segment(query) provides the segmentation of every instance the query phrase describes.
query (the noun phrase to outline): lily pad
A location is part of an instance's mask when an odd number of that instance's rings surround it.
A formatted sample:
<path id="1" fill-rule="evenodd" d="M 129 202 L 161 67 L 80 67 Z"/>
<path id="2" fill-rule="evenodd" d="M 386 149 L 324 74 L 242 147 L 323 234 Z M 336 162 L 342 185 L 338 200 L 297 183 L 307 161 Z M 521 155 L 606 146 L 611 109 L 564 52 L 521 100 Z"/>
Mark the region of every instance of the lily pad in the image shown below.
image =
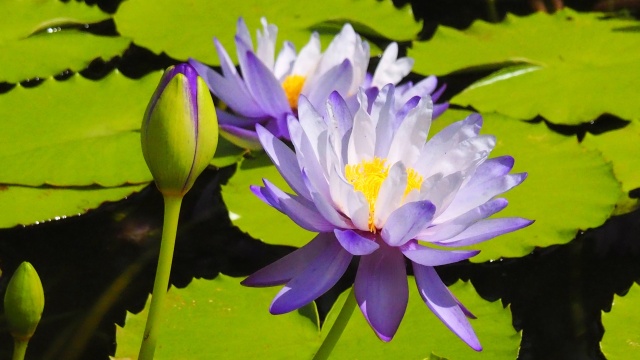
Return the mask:
<path id="1" fill-rule="evenodd" d="M 430 41 L 414 43 L 408 54 L 417 59 L 414 71 L 424 74 L 443 74 L 479 67 L 512 65 L 481 80 L 454 97 L 450 102 L 465 106 L 470 105 L 481 112 L 497 112 L 521 119 L 530 119 L 539 115 L 556 124 L 578 124 L 591 121 L 605 112 L 626 119 L 635 118 L 640 111 L 640 102 L 628 101 L 629 90 L 640 88 L 640 52 L 636 51 L 640 44 L 640 37 L 636 32 L 620 31 L 625 28 L 639 25 L 637 21 L 614 19 L 602 20 L 603 14 L 595 13 L 578 13 L 568 8 L 552 15 L 539 13 L 524 17 L 510 15 L 501 23 L 495 25 L 477 20 L 468 30 L 461 31 L 441 26 Z"/>
<path id="2" fill-rule="evenodd" d="M 640 304 L 640 285 L 634 283 L 628 293 L 624 296 L 620 296 L 614 295 L 614 299 L 611 311 L 607 313 L 602 312 L 602 322 L 605 332 L 601 342 L 601 349 L 608 359 L 634 359 L 640 357 L 640 314 L 637 309 Z"/>
<path id="3" fill-rule="evenodd" d="M 633 189 L 640 188 L 640 121 L 634 120 L 624 128 L 595 135 L 587 133 L 582 143 L 585 147 L 596 149 L 601 152 L 604 158 L 612 164 L 615 176 L 622 183 L 622 190 L 626 193 Z M 618 205 L 618 214 L 630 211 L 637 207 L 638 203 L 638 199 L 631 199 L 625 194 Z"/>
<path id="4" fill-rule="evenodd" d="M 517 357 L 521 338 L 520 333 L 513 328 L 510 308 L 503 308 L 500 301 L 488 302 L 479 296 L 471 283 L 459 281 L 448 288 L 458 297 L 458 299 L 478 318 L 470 321 L 483 347 L 483 352 L 476 352 L 470 348 L 447 328 L 427 307 L 418 293 L 413 277 L 409 277 L 409 301 L 406 313 L 396 335 L 390 343 L 381 342 L 370 328 L 360 311 L 356 308 L 336 346 L 331 358 L 340 359 L 482 359 L 511 360 Z M 346 298 L 346 291 L 340 297 L 330 312 L 323 327 L 323 333 L 326 333 L 335 320 Z"/>
<path id="5" fill-rule="evenodd" d="M 320 333 L 315 307 L 312 303 L 299 311 L 277 316 L 270 315 L 267 309 L 278 288 L 243 288 L 236 279 L 220 275 L 215 280 L 195 280 L 184 289 L 171 288 L 168 293 L 156 359 L 187 359 L 208 359 L 212 358 L 239 359 L 259 358 L 264 359 L 310 359 L 318 348 L 344 302 L 346 293 L 341 295 L 329 314 Z M 420 359 L 426 358 L 433 352 L 454 359 L 514 359 L 517 355 L 521 335 L 512 328 L 509 308 L 503 308 L 499 301 L 491 303 L 480 298 L 470 283 L 461 282 L 449 287 L 477 317 L 472 323 L 484 347 L 484 352 L 476 353 L 457 338 L 433 315 L 421 299 L 414 285 L 410 287 L 410 297 L 408 309 L 396 337 L 389 343 L 382 343 L 372 331 L 360 312 L 356 310 L 350 320 L 331 357 L 338 359 L 358 359 L 387 358 Z M 115 360 L 135 358 L 139 348 L 147 314 L 146 309 L 137 315 L 128 314 L 124 328 L 117 327 L 117 348 Z M 407 281 L 414 282 L 410 276 Z"/>
<path id="6" fill-rule="evenodd" d="M 246 158 L 239 165 L 236 173 L 222 189 L 222 195 L 226 205 L 229 210 L 231 219 L 235 225 L 255 238 L 271 244 L 289 245 L 299 247 L 303 246 L 316 235 L 300 227 L 287 216 L 258 199 L 250 190 L 250 185 L 263 185 L 262 179 L 266 178 L 284 191 L 293 193 L 265 153 L 259 152 L 252 158 Z"/>
<path id="7" fill-rule="evenodd" d="M 496 135 L 498 144 L 490 156 L 512 155 L 515 159 L 514 172 L 528 172 L 528 178 L 520 185 L 503 195 L 510 202 L 506 209 L 497 214 L 497 217 L 517 216 L 535 220 L 534 224 L 526 228 L 509 234 L 503 235 L 473 247 L 482 250 L 480 254 L 470 259 L 474 262 L 482 262 L 503 257 L 521 257 L 531 252 L 534 248 L 566 243 L 572 240 L 578 231 L 600 226 L 609 218 L 622 192 L 610 166 L 598 151 L 586 148 L 578 143 L 575 137 L 562 136 L 549 130 L 544 123 L 532 124 L 497 114 L 482 114 L 484 119 L 482 133 Z M 432 126 L 431 133 L 433 134 L 452 122 L 463 119 L 470 112 L 458 110 L 447 110 Z"/>
<path id="8" fill-rule="evenodd" d="M 100 58 L 107 60 L 124 52 L 129 45 L 130 39 L 119 37 L 98 36 L 83 32 L 69 29 L 51 33 L 45 32 L 29 37 L 0 42 L 0 53 L 4 54 L 0 61 L 0 81 L 15 83 L 35 77 L 44 78 L 56 75 L 67 69 L 78 71 L 87 67 L 93 59 Z"/>
<path id="9" fill-rule="evenodd" d="M 117 201 L 141 190 L 147 184 L 139 185 L 105 188 L 74 189 L 56 188 L 37 188 L 18 186 L 0 186 L 0 228 L 8 228 L 20 225 L 29 225 L 52 220 L 58 220 L 62 218 L 83 214 L 89 210 L 97 207 L 107 201 Z"/>
<path id="10" fill-rule="evenodd" d="M 231 54 L 235 54 L 235 46 L 233 42 L 238 17 L 243 16 L 252 34 L 261 27 L 259 19 L 264 16 L 269 22 L 278 25 L 278 49 L 284 40 L 292 41 L 299 49 L 308 42 L 311 31 L 318 30 L 321 34 L 322 43 L 326 48 L 332 36 L 340 30 L 335 24 L 347 21 L 355 22 L 357 29 L 372 29 L 384 37 L 395 40 L 412 40 L 421 29 L 420 24 L 416 23 L 409 6 L 399 9 L 395 9 L 391 1 L 355 1 L 333 0 L 310 2 L 287 0 L 275 2 L 267 0 L 244 1 L 200 0 L 188 1 L 158 0 L 124 1 L 114 17 L 119 33 L 132 39 L 137 44 L 147 48 L 158 54 L 163 52 L 176 59 L 185 60 L 191 57 L 209 64 L 219 64 L 212 42 L 214 36 L 218 38 Z M 154 22 L 140 21 L 153 16 Z"/>
<path id="11" fill-rule="evenodd" d="M 153 180 L 143 159 L 139 139 L 139 130 L 146 106 L 159 80 L 160 73 L 153 73 L 139 80 L 131 80 L 115 72 L 100 81 L 91 81 L 77 74 L 65 81 L 48 80 L 34 88 L 18 87 L 0 97 L 0 118 L 3 124 L 0 134 L 0 183 L 38 186 L 45 184 L 60 186 L 84 186 L 96 184 L 103 186 L 117 186 L 128 183 L 145 183 Z"/>
<path id="12" fill-rule="evenodd" d="M 219 140 L 215 155 L 210 164 L 218 168 L 228 166 L 240 162 L 245 154 L 247 154 L 248 150 L 238 147 L 222 137 L 219 137 Z"/>
<path id="13" fill-rule="evenodd" d="M 300 311 L 277 316 L 271 315 L 268 311 L 268 305 L 277 292 L 277 288 L 247 288 L 240 285 L 240 280 L 222 275 L 213 280 L 194 280 L 184 289 L 171 288 L 167 295 L 159 332 L 159 341 L 155 356 L 156 360 L 201 359 L 298 359 L 311 358 L 320 342 L 319 323 L 315 306 L 311 304 Z M 148 311 L 148 301 L 146 309 L 138 314 L 128 314 L 124 328 L 117 327 L 117 343 L 116 360 L 133 359 L 137 358 Z"/>
<path id="14" fill-rule="evenodd" d="M 109 19 L 110 15 L 101 11 L 97 6 L 89 6 L 82 2 L 74 1 L 64 2 L 56 0 L 22 0 L 18 1 L 3 1 L 2 6 L 3 18 L 0 24 L 0 44 L 16 39 L 23 39 L 39 31 L 52 27 L 95 23 Z"/>

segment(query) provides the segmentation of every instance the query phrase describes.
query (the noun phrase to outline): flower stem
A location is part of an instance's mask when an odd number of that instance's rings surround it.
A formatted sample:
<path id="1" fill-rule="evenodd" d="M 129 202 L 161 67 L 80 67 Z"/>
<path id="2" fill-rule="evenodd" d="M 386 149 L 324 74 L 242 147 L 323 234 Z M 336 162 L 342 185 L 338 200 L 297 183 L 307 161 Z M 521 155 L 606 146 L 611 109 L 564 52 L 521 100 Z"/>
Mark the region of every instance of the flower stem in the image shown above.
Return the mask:
<path id="1" fill-rule="evenodd" d="M 153 359 L 158 336 L 158 329 L 165 298 L 168 288 L 170 274 L 180 210 L 182 200 L 182 196 L 172 196 L 164 195 L 164 217 L 163 230 L 156 274 L 150 307 L 138 360 L 149 360 Z"/>
<path id="2" fill-rule="evenodd" d="M 312 360 L 327 360 L 346 327 L 353 312 L 356 306 L 356 301 L 353 287 L 352 287 L 340 311 L 336 320 L 332 326 L 320 347 Z"/>
<path id="3" fill-rule="evenodd" d="M 18 339 L 14 339 L 14 346 L 12 360 L 23 360 L 25 357 L 28 344 L 29 340 Z"/>

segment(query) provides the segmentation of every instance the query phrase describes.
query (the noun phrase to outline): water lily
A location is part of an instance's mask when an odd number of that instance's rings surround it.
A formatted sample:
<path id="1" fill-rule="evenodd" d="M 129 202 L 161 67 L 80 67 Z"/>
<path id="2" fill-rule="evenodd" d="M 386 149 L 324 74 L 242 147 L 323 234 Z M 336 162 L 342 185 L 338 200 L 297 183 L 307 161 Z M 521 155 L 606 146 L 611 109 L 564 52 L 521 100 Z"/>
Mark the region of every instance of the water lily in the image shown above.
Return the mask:
<path id="1" fill-rule="evenodd" d="M 398 58 L 398 45 L 392 42 L 385 50 L 373 74 L 367 74 L 370 55 L 369 44 L 361 39 L 350 24 L 345 24 L 323 54 L 318 34 L 314 32 L 309 41 L 298 53 L 292 43 L 285 41 L 281 50 L 275 58 L 277 27 L 261 18 L 263 29 L 257 31 L 257 45 L 255 49 L 249 32 L 244 20 L 239 18 L 235 40 L 241 75 L 236 69 L 226 50 L 215 37 L 215 45 L 221 65 L 222 75 L 193 59 L 189 61 L 207 83 L 212 92 L 226 104 L 231 111 L 218 110 L 221 135 L 232 142 L 249 149 L 261 148 L 254 124 L 261 124 L 278 137 L 289 140 L 290 136 L 287 125 L 288 116 L 297 114 L 298 99 L 301 94 L 319 111 L 324 111 L 323 103 L 332 91 L 336 91 L 345 99 L 354 113 L 358 105 L 355 96 L 359 87 L 378 89 L 389 83 L 397 84 L 409 73 L 413 65 L 413 58 Z M 406 83 L 396 93 L 402 103 L 414 96 L 431 94 L 436 90 L 437 79 L 431 76 L 416 84 Z M 436 105 L 436 112 L 445 111 L 447 104 Z M 432 97 L 437 98 L 445 88 L 440 88 Z"/>
<path id="2" fill-rule="evenodd" d="M 453 295 L 441 281 L 434 267 L 467 259 L 477 254 L 478 250 L 458 250 L 454 248 L 476 244 L 529 225 L 532 221 L 520 218 L 487 218 L 507 207 L 507 200 L 497 197 L 526 179 L 526 173 L 509 174 L 515 161 L 509 156 L 487 159 L 496 143 L 495 136 L 479 134 L 482 124 L 481 116 L 474 114 L 445 128 L 427 141 L 434 105 L 429 97 L 414 97 L 400 107 L 396 105 L 395 86 L 387 85 L 374 97 L 362 90 L 358 94 L 359 109 L 353 114 L 343 97 L 335 91 L 328 99 L 323 117 L 305 96 L 300 99 L 299 120 L 288 117 L 288 127 L 295 152 L 264 127 L 257 125 L 257 132 L 263 147 L 295 194 L 284 193 L 265 178 L 263 187 L 253 186 L 251 191 L 265 202 L 288 216 L 299 226 L 319 234 L 308 244 L 248 277 L 242 284 L 249 286 L 267 286 L 284 285 L 271 304 L 270 313 L 279 314 L 297 309 L 314 300 L 331 288 L 343 274 L 354 256 L 360 256 L 354 287 L 355 297 L 362 313 L 380 339 L 388 341 L 393 338 L 404 315 L 408 300 L 408 285 L 405 260 L 411 261 L 417 286 L 424 301 L 438 318 L 473 349 L 480 350 L 481 346 L 467 318 L 473 316 Z"/>

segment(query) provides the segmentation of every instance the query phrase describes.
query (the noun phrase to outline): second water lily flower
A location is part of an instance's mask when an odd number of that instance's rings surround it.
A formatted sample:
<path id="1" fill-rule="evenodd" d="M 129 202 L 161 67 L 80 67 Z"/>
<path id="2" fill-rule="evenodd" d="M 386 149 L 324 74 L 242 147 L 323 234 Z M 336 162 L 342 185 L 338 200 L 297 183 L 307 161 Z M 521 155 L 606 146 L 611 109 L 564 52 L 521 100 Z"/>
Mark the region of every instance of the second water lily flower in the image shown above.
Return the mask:
<path id="1" fill-rule="evenodd" d="M 409 73 L 413 65 L 413 58 L 398 58 L 398 45 L 392 42 L 384 52 L 373 74 L 367 74 L 370 55 L 369 44 L 361 39 L 350 24 L 346 24 L 322 54 L 319 34 L 313 32 L 308 43 L 297 53 L 293 44 L 287 41 L 275 58 L 277 27 L 262 18 L 263 30 L 257 32 L 257 45 L 255 49 L 246 24 L 242 18 L 238 21 L 235 41 L 241 74 L 237 71 L 229 55 L 217 39 L 213 39 L 221 65 L 222 75 L 195 60 L 189 61 L 207 82 L 211 91 L 227 105 L 230 111 L 218 111 L 221 135 L 236 144 L 249 149 L 261 149 L 255 124 L 261 124 L 279 138 L 289 140 L 290 136 L 287 125 L 288 116 L 297 114 L 298 97 L 303 94 L 319 112 L 324 111 L 323 103 L 334 90 L 346 99 L 352 111 L 356 110 L 358 105 L 355 96 L 360 87 L 378 89 L 389 83 L 397 84 Z M 408 83 L 396 92 L 402 105 L 411 97 L 432 94 L 435 100 L 444 88 L 436 92 L 437 80 L 433 75 L 416 84 Z M 447 104 L 436 105 L 436 112 L 445 111 Z"/>
<path id="2" fill-rule="evenodd" d="M 295 152 L 259 124 L 257 130 L 262 146 L 295 194 L 284 193 L 265 178 L 263 187 L 253 186 L 252 191 L 265 202 L 288 216 L 301 227 L 319 233 L 310 243 L 248 277 L 242 284 L 249 286 L 267 286 L 284 285 L 271 304 L 270 311 L 277 315 L 297 309 L 314 300 L 331 288 L 343 274 L 354 256 L 361 256 L 354 285 L 355 297 L 362 313 L 380 339 L 388 341 L 393 338 L 403 318 L 408 300 L 408 289 L 405 259 L 411 262 L 417 286 L 424 301 L 438 318 L 473 349 L 480 350 L 481 346 L 467 319 L 471 314 L 453 295 L 441 281 L 434 267 L 467 259 L 477 254 L 476 250 L 460 250 L 455 248 L 476 244 L 530 225 L 532 221 L 520 218 L 487 218 L 507 207 L 507 200 L 498 196 L 526 179 L 526 173 L 509 174 L 515 160 L 509 156 L 487 159 L 496 142 L 495 136 L 479 134 L 483 119 L 478 115 L 472 115 L 445 128 L 427 141 L 434 105 L 429 97 L 411 99 L 397 107 L 394 85 L 386 85 L 375 97 L 362 91 L 358 94 L 359 108 L 353 114 L 341 95 L 334 91 L 327 101 L 325 115 L 321 115 L 305 97 L 301 97 L 298 121 L 289 116 L 288 127 Z"/>

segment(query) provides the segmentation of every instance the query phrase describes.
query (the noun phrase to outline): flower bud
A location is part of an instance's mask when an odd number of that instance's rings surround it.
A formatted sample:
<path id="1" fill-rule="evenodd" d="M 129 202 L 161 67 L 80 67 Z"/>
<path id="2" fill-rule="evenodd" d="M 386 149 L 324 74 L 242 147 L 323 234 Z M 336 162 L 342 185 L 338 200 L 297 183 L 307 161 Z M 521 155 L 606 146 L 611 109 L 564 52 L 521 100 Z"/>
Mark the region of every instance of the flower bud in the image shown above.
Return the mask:
<path id="1" fill-rule="evenodd" d="M 218 128 L 216 112 L 208 87 L 204 81 L 189 64 L 179 64 L 166 70 L 145 112 L 141 130 L 141 140 L 143 155 L 159 190 L 165 195 L 182 196 L 191 188 L 197 177 L 207 166 L 215 153 L 218 141 Z"/>
<path id="2" fill-rule="evenodd" d="M 40 320 L 44 306 L 44 294 L 41 281 L 34 267 L 28 262 L 22 262 L 11 278 L 7 287 L 4 299 L 4 307 L 9 331 L 16 340 L 28 340 L 33 335 Z"/>

